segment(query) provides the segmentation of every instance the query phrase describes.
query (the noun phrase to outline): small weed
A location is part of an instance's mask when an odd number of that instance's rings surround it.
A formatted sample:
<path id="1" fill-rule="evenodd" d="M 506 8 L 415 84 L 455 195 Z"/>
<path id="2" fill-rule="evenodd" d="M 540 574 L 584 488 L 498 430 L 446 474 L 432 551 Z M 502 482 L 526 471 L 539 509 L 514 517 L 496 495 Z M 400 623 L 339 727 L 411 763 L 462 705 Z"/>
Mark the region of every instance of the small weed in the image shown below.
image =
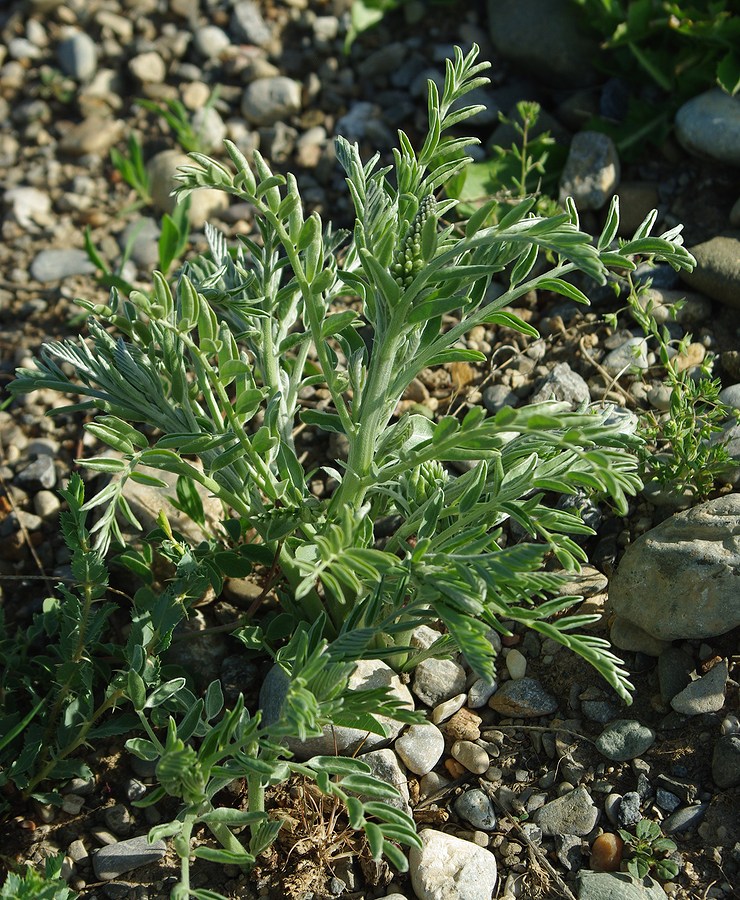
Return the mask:
<path id="1" fill-rule="evenodd" d="M 115 148 L 111 149 L 110 154 L 111 162 L 123 179 L 136 193 L 139 199 L 135 206 L 150 205 L 152 201 L 150 179 L 145 165 L 141 143 L 135 134 L 131 133 L 128 142 L 128 155 L 123 154 Z"/>
<path id="2" fill-rule="evenodd" d="M 30 866 L 27 867 L 25 873 L 21 875 L 12 872 L 8 874 L 4 883 L 0 889 L 0 900 L 71 900 L 77 895 L 65 883 L 61 877 L 61 872 L 65 855 L 61 853 L 55 857 L 46 859 L 44 872 L 42 873 Z"/>
<path id="3" fill-rule="evenodd" d="M 666 857 L 677 849 L 675 842 L 663 836 L 658 822 L 642 819 L 636 823 L 634 834 L 619 828 L 619 834 L 624 842 L 627 856 L 627 871 L 635 877 L 641 880 L 651 871 L 659 880 L 668 881 L 676 877 L 680 868 L 675 861 Z"/>
<path id="4" fill-rule="evenodd" d="M 181 101 L 176 99 L 168 100 L 162 105 L 154 101 L 143 99 L 137 99 L 137 105 L 150 112 L 154 113 L 168 124 L 181 148 L 187 153 L 198 152 L 202 153 L 211 151 L 211 141 L 206 139 L 203 124 L 197 129 L 193 123 L 193 117 Z M 218 100 L 218 88 L 212 92 L 202 110 L 207 111 L 211 109 Z"/>

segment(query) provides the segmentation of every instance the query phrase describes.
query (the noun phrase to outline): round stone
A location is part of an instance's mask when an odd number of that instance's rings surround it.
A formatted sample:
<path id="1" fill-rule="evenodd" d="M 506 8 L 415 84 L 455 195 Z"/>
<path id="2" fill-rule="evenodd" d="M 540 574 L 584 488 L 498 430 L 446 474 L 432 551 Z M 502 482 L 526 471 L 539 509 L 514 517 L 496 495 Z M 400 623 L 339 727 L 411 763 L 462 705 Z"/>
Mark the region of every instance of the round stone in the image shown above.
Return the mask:
<path id="1" fill-rule="evenodd" d="M 492 831 L 496 826 L 497 822 L 494 808 L 488 796 L 481 789 L 472 789 L 463 793 L 456 801 L 454 805 L 455 813 L 475 828 L 484 831 Z"/>
<path id="2" fill-rule="evenodd" d="M 444 750 L 444 738 L 440 730 L 432 723 L 410 725 L 408 730 L 396 740 L 395 749 L 401 759 L 409 770 L 418 775 L 424 775 L 431 771 L 440 759 Z"/>
<path id="3" fill-rule="evenodd" d="M 623 762 L 641 756 L 655 742 L 655 733 L 649 728 L 634 720 L 620 719 L 609 724 L 600 735 L 596 742 L 596 746 L 601 754 L 612 761 Z"/>
<path id="4" fill-rule="evenodd" d="M 482 774 L 487 771 L 490 763 L 488 755 L 484 749 L 471 741 L 463 740 L 458 740 L 452 745 L 451 752 L 452 757 L 469 771 L 475 774 Z"/>

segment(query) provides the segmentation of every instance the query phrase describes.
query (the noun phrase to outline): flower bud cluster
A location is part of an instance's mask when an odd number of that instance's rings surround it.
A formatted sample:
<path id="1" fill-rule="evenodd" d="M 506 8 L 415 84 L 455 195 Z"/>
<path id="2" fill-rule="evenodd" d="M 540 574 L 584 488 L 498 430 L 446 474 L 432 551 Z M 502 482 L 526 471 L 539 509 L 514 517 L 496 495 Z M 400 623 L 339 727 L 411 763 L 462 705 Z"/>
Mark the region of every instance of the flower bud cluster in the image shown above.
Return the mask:
<path id="1" fill-rule="evenodd" d="M 402 288 L 407 288 L 425 265 L 422 250 L 422 234 L 425 223 L 430 217 L 435 215 L 437 203 L 433 195 L 429 195 L 421 201 L 417 212 L 409 227 L 408 231 L 395 254 L 391 267 L 391 273 L 398 285 Z"/>

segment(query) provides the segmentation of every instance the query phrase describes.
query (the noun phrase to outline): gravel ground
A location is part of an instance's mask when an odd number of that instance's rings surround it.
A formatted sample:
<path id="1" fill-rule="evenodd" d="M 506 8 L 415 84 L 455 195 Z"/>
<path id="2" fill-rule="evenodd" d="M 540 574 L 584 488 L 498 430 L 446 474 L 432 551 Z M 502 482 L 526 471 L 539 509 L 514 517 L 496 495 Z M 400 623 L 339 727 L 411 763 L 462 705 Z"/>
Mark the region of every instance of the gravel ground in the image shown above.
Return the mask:
<path id="1" fill-rule="evenodd" d="M 666 613 L 668 602 L 695 608 L 692 559 L 708 560 L 734 575 L 740 566 L 734 472 L 714 499 L 680 520 L 685 499 L 664 491 L 637 498 L 625 520 L 594 511 L 589 566 L 577 584 L 589 610 L 604 613 L 596 632 L 605 635 L 610 625 L 637 688 L 629 709 L 580 660 L 533 634 L 515 634 L 500 650 L 496 684 L 475 683 L 464 660 L 424 663 L 397 689 L 430 718 L 365 757 L 380 775 L 399 785 L 425 836 L 425 849 L 411 856 L 411 879 L 371 864 L 355 838 L 326 831 L 326 810 L 301 784 L 270 798 L 298 823 L 250 875 L 198 862 L 194 882 L 232 897 L 375 898 L 434 900 L 605 896 L 716 898 L 739 896 L 740 867 L 737 636 L 738 602 L 730 587 L 720 587 L 694 623 Z M 452 45 L 476 42 L 494 63 L 478 128 L 483 147 L 506 139 L 496 117 L 522 99 L 536 99 L 548 114 L 548 126 L 564 146 L 614 94 L 614 85 L 594 72 L 556 2 L 470 3 L 461 11 L 412 1 L 343 53 L 350 0 L 68 0 L 33 0 L 0 9 L 0 167 L 3 171 L 0 256 L 0 389 L 45 340 L 77 334 L 85 326 L 74 297 L 104 302 L 107 294 L 83 248 L 84 228 L 113 268 L 130 249 L 121 275 L 146 289 L 162 213 L 168 210 L 169 177 L 182 160 L 178 142 L 161 119 L 135 102 L 180 100 L 214 154 L 226 136 L 246 152 L 258 147 L 277 171 L 295 171 L 306 203 L 341 225 L 348 222 L 349 204 L 331 141 L 336 133 L 360 142 L 365 158 L 377 149 L 387 156 L 400 126 L 415 137 L 424 126 L 426 78 L 440 78 Z M 625 235 L 656 205 L 659 231 L 683 221 L 687 243 L 701 263 L 685 284 L 671 272 L 651 272 L 659 302 L 688 297 L 671 334 L 693 333 L 687 365 L 697 367 L 711 351 L 729 404 L 740 405 L 740 138 L 740 102 L 709 96 L 680 112 L 673 136 L 634 164 L 616 159 L 614 148 L 579 134 L 562 186 L 580 198 L 586 228 L 598 229 L 613 191 L 622 196 Z M 467 344 L 490 357 L 488 366 L 450 365 L 416 380 L 401 406 L 422 406 L 431 415 L 482 403 L 489 411 L 535 399 L 610 400 L 630 411 L 667 408 L 653 347 L 642 347 L 643 377 L 619 376 L 639 335 L 606 326 L 603 314 L 619 307 L 613 293 L 593 291 L 591 309 L 532 295 L 516 311 L 541 331 L 537 341 L 502 328 L 473 328 Z M 0 827 L 0 859 L 37 862 L 61 848 L 70 885 L 85 898 L 165 898 L 174 880 L 177 857 L 165 844 L 145 849 L 142 835 L 171 812 L 164 803 L 142 811 L 130 805 L 147 791 L 152 773 L 114 742 L 89 751 L 93 781 L 68 784 L 63 809 L 20 804 Z M 58 495 L 77 458 L 94 449 L 78 415 L 45 418 L 58 399 L 37 392 L 0 410 L 0 601 L 11 623 L 25 624 L 69 559 L 58 532 Z M 633 824 L 641 815 L 659 821 L 678 843 L 679 876 L 663 887 L 621 883 L 610 872 L 592 876 L 600 833 Z M 224 681 L 227 697 L 249 682 L 253 704 L 264 673 L 239 658 L 237 644 L 221 638 L 203 645 L 197 666 Z M 206 219 L 231 236 L 253 231 L 250 208 L 211 194 L 191 207 L 191 248 L 203 248 Z M 124 152 L 129 134 L 139 135 L 152 181 L 152 204 L 141 205 L 108 159 L 112 147 Z M 204 623 L 227 621 L 245 600 L 245 587 L 231 582 L 221 602 L 201 611 Z M 648 624 L 627 608 L 629 570 L 638 581 Z M 666 584 L 654 574 L 676 540 L 683 548 Z M 445 858 L 459 867 L 452 882 L 434 873 Z M 684 622 L 669 634 L 649 624 L 668 619 Z M 437 633 L 422 628 L 414 639 L 424 647 Z M 647 550 L 636 538 L 657 527 Z"/>

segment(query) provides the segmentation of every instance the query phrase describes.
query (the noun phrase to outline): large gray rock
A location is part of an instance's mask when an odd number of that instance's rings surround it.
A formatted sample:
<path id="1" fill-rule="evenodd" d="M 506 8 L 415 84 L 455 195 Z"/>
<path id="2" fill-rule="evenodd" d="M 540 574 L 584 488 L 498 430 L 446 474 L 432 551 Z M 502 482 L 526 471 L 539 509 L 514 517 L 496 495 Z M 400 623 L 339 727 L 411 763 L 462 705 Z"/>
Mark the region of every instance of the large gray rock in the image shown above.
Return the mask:
<path id="1" fill-rule="evenodd" d="M 420 833 L 423 847 L 419 849 L 412 847 L 409 853 L 409 871 L 414 892 L 420 900 L 490 900 L 497 881 L 497 868 L 494 856 L 486 849 L 448 834 L 427 828 Z"/>
<path id="2" fill-rule="evenodd" d="M 595 872 L 588 870 L 582 870 L 578 875 L 578 900 L 667 900 L 667 895 L 659 883 L 647 876 L 641 881 L 626 873 L 620 872 Z"/>
<path id="3" fill-rule="evenodd" d="M 286 744 L 299 760 L 305 760 L 317 755 L 352 755 L 361 745 L 364 751 L 373 749 L 398 735 L 403 727 L 402 723 L 384 716 L 376 716 L 386 732 L 384 736 L 349 727 L 326 725 L 321 736 L 300 740 L 288 737 Z M 357 666 L 349 681 L 349 690 L 365 690 L 388 687 L 392 696 L 401 702 L 404 708 L 414 710 L 414 703 L 411 694 L 392 669 L 382 660 L 358 660 Z M 270 725 L 278 719 L 289 688 L 289 678 L 279 666 L 274 666 L 267 674 L 260 691 L 259 704 L 263 714 L 264 725 Z"/>
<path id="4" fill-rule="evenodd" d="M 582 16 L 569 0 L 488 0 L 489 33 L 494 47 L 500 55 L 526 68 L 534 77 L 543 79 L 554 78 L 560 84 L 583 85 L 593 82 L 597 77 L 592 62 L 597 56 L 599 50 L 597 40 L 585 34 L 582 25 Z"/>
<path id="5" fill-rule="evenodd" d="M 678 111 L 675 118 L 676 135 L 681 144 L 691 153 L 723 163 L 740 166 L 740 97 L 733 97 L 719 89 L 713 89 L 693 98 L 685 103 Z"/>
<path id="6" fill-rule="evenodd" d="M 698 262 L 693 271 L 681 271 L 680 277 L 694 289 L 732 308 L 740 308 L 740 232 L 729 232 L 716 236 L 705 242 L 691 247 L 690 251 Z"/>
<path id="7" fill-rule="evenodd" d="M 730 494 L 701 504 L 685 512 L 677 513 L 636 540 L 627 550 L 610 583 L 609 598 L 614 612 L 660 640 L 674 640 L 712 637 L 725 633 L 740 624 L 740 600 L 738 592 L 740 569 L 740 494 Z"/>

